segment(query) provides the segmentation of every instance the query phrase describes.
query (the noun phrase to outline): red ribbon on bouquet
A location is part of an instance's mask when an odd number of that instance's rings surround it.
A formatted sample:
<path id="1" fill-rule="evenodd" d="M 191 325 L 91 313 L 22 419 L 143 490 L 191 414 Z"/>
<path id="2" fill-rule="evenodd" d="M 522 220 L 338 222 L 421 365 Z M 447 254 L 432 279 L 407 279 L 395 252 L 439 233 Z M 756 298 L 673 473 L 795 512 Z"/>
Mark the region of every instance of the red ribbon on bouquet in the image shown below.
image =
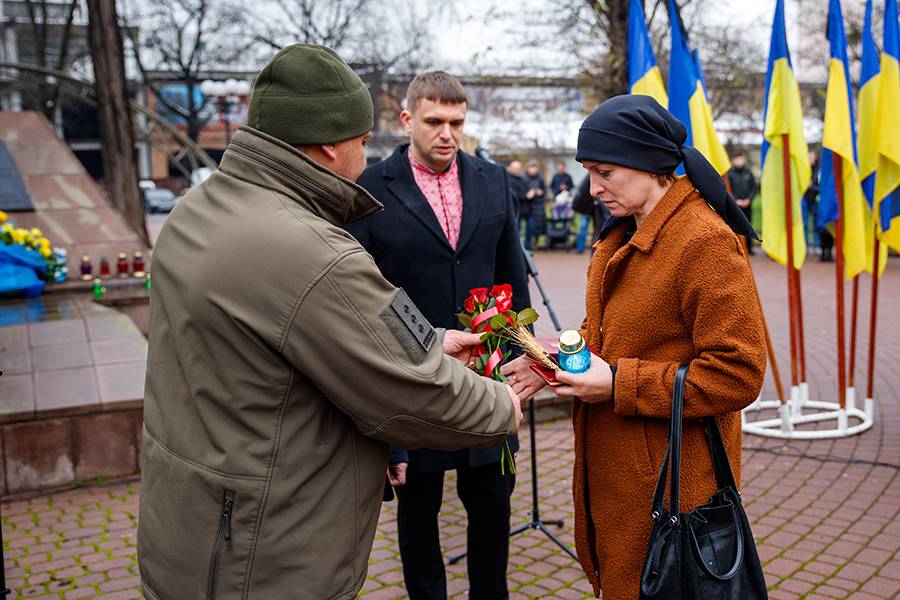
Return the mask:
<path id="1" fill-rule="evenodd" d="M 498 348 L 491 354 L 486 363 L 485 370 L 486 375 L 491 376 L 494 370 L 501 362 L 503 357 L 501 352 Z"/>
<path id="2" fill-rule="evenodd" d="M 502 314 L 509 324 L 513 323 L 513 319 L 504 313 L 508 308 L 499 307 L 499 300 L 498 304 L 491 308 L 474 317 L 471 324 L 471 330 L 476 333 L 481 333 L 490 330 L 490 326 L 481 331 L 479 331 L 478 327 L 498 314 Z M 511 300 L 507 300 L 504 304 L 511 305 Z"/>

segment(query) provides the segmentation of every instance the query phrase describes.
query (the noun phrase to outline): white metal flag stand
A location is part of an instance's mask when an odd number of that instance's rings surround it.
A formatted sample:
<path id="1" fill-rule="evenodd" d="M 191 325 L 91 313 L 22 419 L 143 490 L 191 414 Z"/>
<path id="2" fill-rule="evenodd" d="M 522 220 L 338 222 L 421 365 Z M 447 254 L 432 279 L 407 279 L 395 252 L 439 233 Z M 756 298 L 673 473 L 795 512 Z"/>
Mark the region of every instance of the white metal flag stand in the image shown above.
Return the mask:
<path id="1" fill-rule="evenodd" d="M 844 408 L 838 403 L 808 399 L 808 385 L 792 386 L 790 402 L 782 405 L 778 400 L 764 400 L 759 398 L 742 412 L 742 426 L 744 432 L 768 437 L 787 439 L 830 439 L 846 437 L 861 433 L 871 428 L 874 422 L 874 398 L 866 398 L 862 409 L 855 407 L 855 388 L 848 388 Z M 775 411 L 775 416 L 756 420 L 748 420 L 748 414 Z M 827 425 L 814 429 L 801 429 L 796 426 L 810 423 L 823 423 Z"/>
<path id="2" fill-rule="evenodd" d="M 874 401 L 873 396 L 875 321 L 877 302 L 878 245 L 876 241 L 870 328 L 868 378 L 867 396 L 862 409 L 856 408 L 856 392 L 852 377 L 846 380 L 844 331 L 844 312 L 843 217 L 842 159 L 839 154 L 833 153 L 834 174 L 838 203 L 838 216 L 835 229 L 835 252 L 837 311 L 837 355 L 838 397 L 843 390 L 844 397 L 834 401 L 810 400 L 806 378 L 799 271 L 794 270 L 792 235 L 787 235 L 789 316 L 791 331 L 792 384 L 789 401 L 783 403 L 778 400 L 764 400 L 760 397 L 742 412 L 742 428 L 744 432 L 769 437 L 785 439 L 830 439 L 848 437 L 869 430 L 874 422 Z M 787 231 L 793 231 L 790 189 L 785 185 L 785 221 Z M 789 181 L 788 137 L 783 137 L 783 163 L 785 167 L 785 181 Z M 854 286 L 853 331 L 850 347 L 855 346 L 856 297 L 857 281 Z M 759 420 L 749 420 L 747 415 L 767 411 L 773 416 L 763 415 Z M 796 367 L 798 355 L 801 368 Z M 851 357 L 851 371 L 854 363 Z"/>

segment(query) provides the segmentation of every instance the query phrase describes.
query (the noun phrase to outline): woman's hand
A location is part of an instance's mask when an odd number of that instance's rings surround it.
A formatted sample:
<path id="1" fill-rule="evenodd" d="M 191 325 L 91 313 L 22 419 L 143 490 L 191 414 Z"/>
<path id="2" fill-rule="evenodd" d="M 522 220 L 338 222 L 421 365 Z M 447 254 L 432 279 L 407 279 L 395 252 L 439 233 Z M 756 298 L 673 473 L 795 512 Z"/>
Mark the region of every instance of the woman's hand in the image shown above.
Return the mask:
<path id="1" fill-rule="evenodd" d="M 575 374 L 560 370 L 556 374 L 557 380 L 566 385 L 553 388 L 558 396 L 574 396 L 580 398 L 583 402 L 592 403 L 604 402 L 612 400 L 613 378 L 612 372 L 608 363 L 598 356 L 592 354 L 590 368 L 581 374 Z"/>
<path id="2" fill-rule="evenodd" d="M 501 373 L 508 378 L 507 385 L 509 385 L 519 397 L 523 401 L 529 399 L 538 391 L 546 385 L 543 379 L 530 368 L 532 361 L 525 356 L 522 356 L 500 367 Z"/>

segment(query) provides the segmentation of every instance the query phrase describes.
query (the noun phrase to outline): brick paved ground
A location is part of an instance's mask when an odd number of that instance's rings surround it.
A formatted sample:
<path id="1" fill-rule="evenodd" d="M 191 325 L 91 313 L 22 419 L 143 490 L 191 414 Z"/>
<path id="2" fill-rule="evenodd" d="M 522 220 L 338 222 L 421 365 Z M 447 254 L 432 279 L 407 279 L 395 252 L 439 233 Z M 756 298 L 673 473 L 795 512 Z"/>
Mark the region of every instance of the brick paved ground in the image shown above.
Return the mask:
<path id="1" fill-rule="evenodd" d="M 763 559 L 772 598 L 830 598 L 883 599 L 900 597 L 900 483 L 897 466 L 900 459 L 900 261 L 894 258 L 882 287 L 878 367 L 876 376 L 877 424 L 868 433 L 844 440 L 787 443 L 750 436 L 745 437 L 744 496 Z M 2 521 L 9 583 L 22 598 L 138 598 L 134 543 L 138 483 L 67 492 L 4 504 Z M 576 564 L 540 533 L 531 530 L 512 539 L 509 579 L 514 598 L 589 598 L 588 588 Z M 834 278 L 830 266 L 813 263 L 803 270 L 811 397 L 825 400 L 835 387 L 833 337 Z M 542 516 L 567 519 L 559 537 L 571 544 L 571 427 L 565 419 L 538 425 Z M 581 317 L 585 257 L 561 254 L 539 255 L 540 278 L 548 290 L 564 327 L 577 326 Z M 395 507 L 389 503 L 383 511 L 363 595 L 368 599 L 405 597 L 396 546 Z M 784 280 L 784 271 L 765 259 L 756 258 L 754 264 L 784 377 L 788 375 Z M 444 551 L 448 554 L 465 548 L 465 514 L 454 494 L 455 478 L 451 472 L 445 481 L 446 497 L 441 518 Z M 525 460 L 530 441 L 526 432 L 522 437 L 519 479 L 513 501 L 514 525 L 527 521 L 530 507 L 530 471 Z M 453 598 L 466 598 L 465 562 L 448 567 L 449 587 Z M 865 385 L 864 360 L 858 360 L 857 383 Z M 774 386 L 768 376 L 763 395 L 774 398 Z M 539 325 L 539 334 L 553 335 L 547 319 Z M 868 306 L 868 280 L 864 280 L 861 305 Z M 866 336 L 861 334 L 858 346 L 864 356 Z M 868 320 L 860 319 L 860 332 L 867 332 Z"/>

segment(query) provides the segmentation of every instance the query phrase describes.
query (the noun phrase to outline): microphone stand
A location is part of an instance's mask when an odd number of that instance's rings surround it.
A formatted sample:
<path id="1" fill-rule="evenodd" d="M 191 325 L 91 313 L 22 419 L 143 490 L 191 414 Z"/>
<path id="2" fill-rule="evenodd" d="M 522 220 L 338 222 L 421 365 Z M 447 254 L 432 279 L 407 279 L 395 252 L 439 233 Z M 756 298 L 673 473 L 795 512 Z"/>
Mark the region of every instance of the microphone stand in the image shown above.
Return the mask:
<path id="1" fill-rule="evenodd" d="M 564 524 L 564 519 L 541 519 L 539 506 L 536 427 L 535 404 L 532 398 L 528 403 L 529 430 L 530 436 L 530 461 L 532 473 L 531 485 L 532 501 L 531 519 L 526 523 L 511 530 L 509 536 L 511 537 L 530 529 L 539 530 L 571 557 L 577 561 L 577 556 L 568 546 L 548 529 L 546 525 L 554 525 L 561 528 Z M 537 269 L 530 252 L 522 246 L 522 250 L 528 274 L 536 285 L 556 331 L 560 333 L 561 327 L 544 289 L 538 277 Z M 448 564 L 454 564 L 466 556 L 466 551 L 452 556 L 448 560 Z"/>

